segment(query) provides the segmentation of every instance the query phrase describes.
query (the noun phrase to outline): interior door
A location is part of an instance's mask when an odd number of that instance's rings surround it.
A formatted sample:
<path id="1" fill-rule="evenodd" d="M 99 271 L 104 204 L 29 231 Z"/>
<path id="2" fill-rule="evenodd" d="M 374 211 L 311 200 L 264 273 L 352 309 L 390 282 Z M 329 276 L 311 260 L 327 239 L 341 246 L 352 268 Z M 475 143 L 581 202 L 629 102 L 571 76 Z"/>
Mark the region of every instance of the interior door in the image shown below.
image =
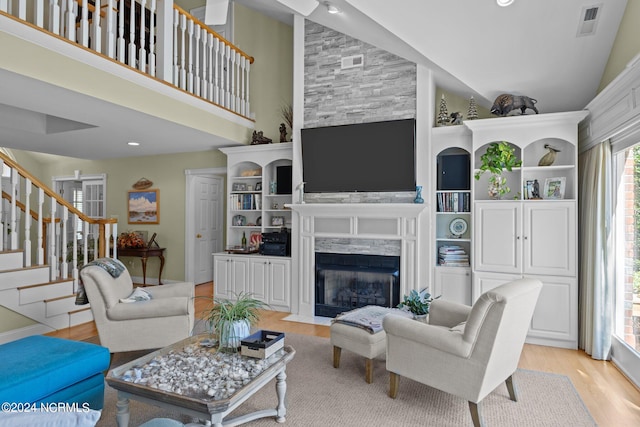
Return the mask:
<path id="1" fill-rule="evenodd" d="M 194 180 L 193 187 L 195 193 L 194 202 L 194 229 L 195 233 L 194 246 L 194 283 L 198 284 L 213 281 L 213 274 L 212 253 L 222 251 L 223 233 L 223 220 L 220 214 L 222 201 L 223 179 L 218 177 L 196 176 Z"/>

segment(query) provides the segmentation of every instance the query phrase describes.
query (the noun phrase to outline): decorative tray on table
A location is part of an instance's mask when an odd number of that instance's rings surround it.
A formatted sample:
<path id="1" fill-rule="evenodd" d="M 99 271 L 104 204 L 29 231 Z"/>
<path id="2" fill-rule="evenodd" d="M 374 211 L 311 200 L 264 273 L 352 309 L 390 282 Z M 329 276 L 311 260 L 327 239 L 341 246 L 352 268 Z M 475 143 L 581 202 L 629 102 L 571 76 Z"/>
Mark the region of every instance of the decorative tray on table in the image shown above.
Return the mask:
<path id="1" fill-rule="evenodd" d="M 226 249 L 226 251 L 230 254 L 251 254 L 260 252 L 258 247 L 254 247 L 248 246 L 249 247 L 235 246 L 231 246 Z"/>

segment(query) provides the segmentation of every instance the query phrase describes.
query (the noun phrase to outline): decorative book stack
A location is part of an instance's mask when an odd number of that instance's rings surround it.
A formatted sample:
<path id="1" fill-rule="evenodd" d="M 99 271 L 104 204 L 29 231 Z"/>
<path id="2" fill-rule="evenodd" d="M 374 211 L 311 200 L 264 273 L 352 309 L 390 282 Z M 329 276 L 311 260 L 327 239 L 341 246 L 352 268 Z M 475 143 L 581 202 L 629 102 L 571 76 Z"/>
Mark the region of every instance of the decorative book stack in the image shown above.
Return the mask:
<path id="1" fill-rule="evenodd" d="M 443 266 L 454 267 L 465 267 L 469 266 L 469 256 L 466 252 L 463 247 L 455 245 L 446 245 L 439 248 L 438 261 L 439 265 Z"/>

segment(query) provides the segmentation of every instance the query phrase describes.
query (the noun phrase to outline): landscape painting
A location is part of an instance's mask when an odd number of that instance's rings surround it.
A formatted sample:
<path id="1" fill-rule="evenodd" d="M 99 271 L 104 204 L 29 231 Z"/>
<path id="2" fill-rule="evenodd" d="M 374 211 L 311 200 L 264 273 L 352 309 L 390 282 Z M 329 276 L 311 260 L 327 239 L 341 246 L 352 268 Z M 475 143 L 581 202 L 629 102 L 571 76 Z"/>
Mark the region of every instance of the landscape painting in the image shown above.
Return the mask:
<path id="1" fill-rule="evenodd" d="M 159 224 L 159 190 L 132 190 L 128 192 L 128 224 Z"/>

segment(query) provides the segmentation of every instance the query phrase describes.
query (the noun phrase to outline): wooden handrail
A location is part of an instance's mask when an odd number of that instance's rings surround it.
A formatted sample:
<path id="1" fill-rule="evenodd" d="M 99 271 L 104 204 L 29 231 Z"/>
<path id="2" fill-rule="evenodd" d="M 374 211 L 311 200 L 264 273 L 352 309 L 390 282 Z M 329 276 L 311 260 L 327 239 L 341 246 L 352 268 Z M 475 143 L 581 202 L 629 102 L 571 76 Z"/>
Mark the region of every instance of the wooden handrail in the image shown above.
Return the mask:
<path id="1" fill-rule="evenodd" d="M 87 216 L 76 208 L 70 203 L 62 198 L 39 180 L 15 162 L 0 152 L 0 158 L 9 166 L 17 170 L 20 175 L 30 180 L 36 187 L 40 188 L 50 197 L 55 199 L 60 204 L 66 207 L 83 221 L 93 224 L 112 224 L 117 222 L 117 219 L 113 218 L 100 219 L 92 218 Z M 3 191 L 3 199 L 5 193 Z M 37 219 L 37 215 L 33 218 Z M 10 198 L 12 196 L 6 195 Z M 24 207 L 22 209 L 24 212 Z"/>
<path id="2" fill-rule="evenodd" d="M 182 8 L 174 3 L 173 8 L 177 10 L 181 13 L 187 16 L 203 28 L 225 44 L 230 46 L 234 51 L 238 52 L 242 56 L 248 59 L 250 64 L 253 64 L 254 58 L 241 50 L 231 42 L 213 30 L 207 25 L 193 16 Z"/>

